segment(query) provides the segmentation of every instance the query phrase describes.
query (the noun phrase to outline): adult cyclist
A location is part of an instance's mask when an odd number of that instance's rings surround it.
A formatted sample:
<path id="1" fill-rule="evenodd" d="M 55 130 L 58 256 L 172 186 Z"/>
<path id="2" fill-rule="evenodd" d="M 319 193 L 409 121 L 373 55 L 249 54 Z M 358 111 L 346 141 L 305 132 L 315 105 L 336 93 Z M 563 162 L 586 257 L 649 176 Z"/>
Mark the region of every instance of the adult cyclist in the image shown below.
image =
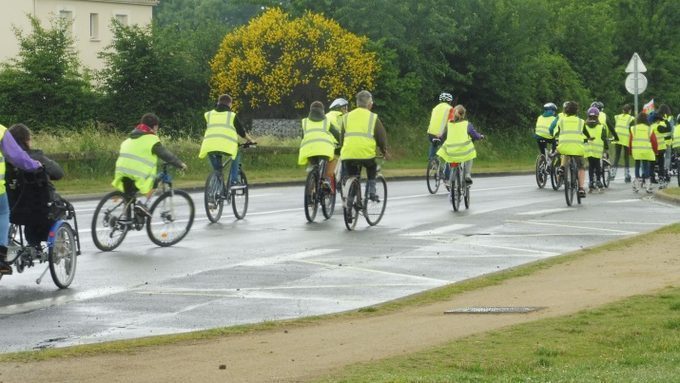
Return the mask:
<path id="1" fill-rule="evenodd" d="M 356 96 L 357 107 L 343 116 L 341 135 L 342 146 L 341 151 L 341 158 L 349 177 L 360 176 L 362 166 L 367 169 L 368 191 L 368 198 L 377 201 L 376 188 L 377 164 L 375 160 L 378 147 L 387 159 L 387 137 L 385 129 L 377 114 L 371 112 L 373 105 L 373 99 L 371 93 L 366 90 L 362 90 Z"/>
<path id="2" fill-rule="evenodd" d="M 549 143 L 554 151 L 555 147 L 555 142 L 554 138 L 550 133 L 550 127 L 557 119 L 556 115 L 557 107 L 554 103 L 550 102 L 543 105 L 543 113 L 537 117 L 534 135 L 538 145 L 539 151 L 541 154 L 546 155 L 546 148 Z"/>
<path id="3" fill-rule="evenodd" d="M 449 121 L 453 120 L 453 108 L 452 104 L 453 100 L 453 95 L 443 91 L 439 96 L 439 103 L 432 110 L 430 118 L 430 121 L 427 132 L 430 144 L 428 156 L 428 160 L 430 160 L 434 157 L 437 150 L 441 144 L 442 136 Z"/>
<path id="4" fill-rule="evenodd" d="M 586 193 L 584 188 L 585 178 L 585 171 L 584 160 L 585 152 L 584 135 L 587 139 L 591 139 L 589 133 L 585 126 L 584 120 L 580 118 L 576 115 L 578 111 L 578 104 L 573 101 L 568 101 L 565 105 L 564 110 L 565 116 L 559 119 L 555 127 L 557 131 L 551 129 L 550 133 L 555 136 L 559 135 L 559 143 L 556 150 L 562 155 L 562 165 L 560 170 L 563 174 L 569 162 L 570 158 L 574 158 L 578 168 L 578 192 L 580 198 L 586 198 Z"/>

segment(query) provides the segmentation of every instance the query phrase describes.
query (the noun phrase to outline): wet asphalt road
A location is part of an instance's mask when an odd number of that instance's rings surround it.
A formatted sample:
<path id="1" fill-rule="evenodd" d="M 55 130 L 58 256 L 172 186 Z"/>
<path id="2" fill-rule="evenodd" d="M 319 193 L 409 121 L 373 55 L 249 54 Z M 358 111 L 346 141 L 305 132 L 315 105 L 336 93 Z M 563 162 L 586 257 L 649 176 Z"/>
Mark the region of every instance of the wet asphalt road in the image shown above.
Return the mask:
<path id="1" fill-rule="evenodd" d="M 302 186 L 252 188 L 247 218 L 238 222 L 227 209 L 219 224 L 208 224 L 203 208 L 202 194 L 192 194 L 197 208 L 195 224 L 187 237 L 173 248 L 159 248 L 152 244 L 145 231 L 130 233 L 116 252 L 98 252 L 91 241 L 89 227 L 96 200 L 76 203 L 83 249 L 74 283 L 67 290 L 58 290 L 47 275 L 40 286 L 34 282 L 43 269 L 42 265 L 5 278 L 0 281 L 0 353 L 155 335 L 345 311 L 383 302 L 479 275 L 652 230 L 679 220 L 680 208 L 636 193 L 618 179 L 604 195 L 589 195 L 581 206 L 566 208 L 563 192 L 537 189 L 532 176 L 507 176 L 474 179 L 471 210 L 454 213 L 443 190 L 437 195 L 428 195 L 424 181 L 388 181 L 389 193 L 386 215 L 378 227 L 369 227 L 362 219 L 353 233 L 345 231 L 339 203 L 333 219 L 307 224 L 302 209 Z"/>

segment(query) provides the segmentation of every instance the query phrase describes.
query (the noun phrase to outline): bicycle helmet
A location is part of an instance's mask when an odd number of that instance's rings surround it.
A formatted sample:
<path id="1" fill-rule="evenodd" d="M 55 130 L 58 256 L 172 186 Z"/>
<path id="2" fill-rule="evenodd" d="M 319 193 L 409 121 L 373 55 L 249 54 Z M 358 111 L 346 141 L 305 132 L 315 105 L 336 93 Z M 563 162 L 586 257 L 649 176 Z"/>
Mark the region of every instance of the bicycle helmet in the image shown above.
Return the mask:
<path id="1" fill-rule="evenodd" d="M 329 109 L 339 108 L 344 107 L 348 105 L 348 101 L 346 99 L 342 98 L 337 98 L 330 104 Z"/>
<path id="2" fill-rule="evenodd" d="M 554 103 L 550 102 L 545 104 L 544 104 L 543 108 L 544 110 L 548 110 L 557 111 L 557 107 Z"/>
<path id="3" fill-rule="evenodd" d="M 445 92 L 442 92 L 439 96 L 439 101 L 445 102 L 449 103 L 453 101 L 453 95 L 449 93 Z"/>
<path id="4" fill-rule="evenodd" d="M 594 107 L 601 111 L 604 109 L 604 104 L 602 102 L 598 101 L 593 101 L 590 106 L 590 107 Z"/>
<path id="5" fill-rule="evenodd" d="M 592 106 L 588 109 L 587 114 L 589 117 L 592 116 L 598 117 L 600 113 L 600 111 L 597 107 L 593 106 Z"/>

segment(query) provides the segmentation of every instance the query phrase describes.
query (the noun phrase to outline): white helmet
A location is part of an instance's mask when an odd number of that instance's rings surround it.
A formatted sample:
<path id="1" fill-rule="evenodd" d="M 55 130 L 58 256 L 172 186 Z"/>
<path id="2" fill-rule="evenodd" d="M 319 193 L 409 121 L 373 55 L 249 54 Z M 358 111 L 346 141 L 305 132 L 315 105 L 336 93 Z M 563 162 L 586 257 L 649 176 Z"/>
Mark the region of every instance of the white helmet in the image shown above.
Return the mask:
<path id="1" fill-rule="evenodd" d="M 337 98 L 330 104 L 329 109 L 332 109 L 340 107 L 344 107 L 348 105 L 348 101 L 346 99 L 342 98 Z"/>
<path id="2" fill-rule="evenodd" d="M 439 96 L 439 101 L 449 103 L 453 101 L 453 95 L 449 93 L 445 92 L 442 92 Z"/>

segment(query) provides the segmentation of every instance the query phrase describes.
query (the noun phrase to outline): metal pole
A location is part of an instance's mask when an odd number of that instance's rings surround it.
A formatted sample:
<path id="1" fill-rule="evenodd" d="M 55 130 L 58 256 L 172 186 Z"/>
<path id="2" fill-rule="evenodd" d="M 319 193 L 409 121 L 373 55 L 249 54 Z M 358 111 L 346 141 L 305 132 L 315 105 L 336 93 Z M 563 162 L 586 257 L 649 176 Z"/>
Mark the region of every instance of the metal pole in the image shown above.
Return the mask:
<path id="1" fill-rule="evenodd" d="M 638 79 L 639 74 L 638 69 L 638 58 L 637 53 L 635 53 L 633 58 L 634 62 L 634 98 L 635 116 L 637 119 L 638 111 Z"/>

